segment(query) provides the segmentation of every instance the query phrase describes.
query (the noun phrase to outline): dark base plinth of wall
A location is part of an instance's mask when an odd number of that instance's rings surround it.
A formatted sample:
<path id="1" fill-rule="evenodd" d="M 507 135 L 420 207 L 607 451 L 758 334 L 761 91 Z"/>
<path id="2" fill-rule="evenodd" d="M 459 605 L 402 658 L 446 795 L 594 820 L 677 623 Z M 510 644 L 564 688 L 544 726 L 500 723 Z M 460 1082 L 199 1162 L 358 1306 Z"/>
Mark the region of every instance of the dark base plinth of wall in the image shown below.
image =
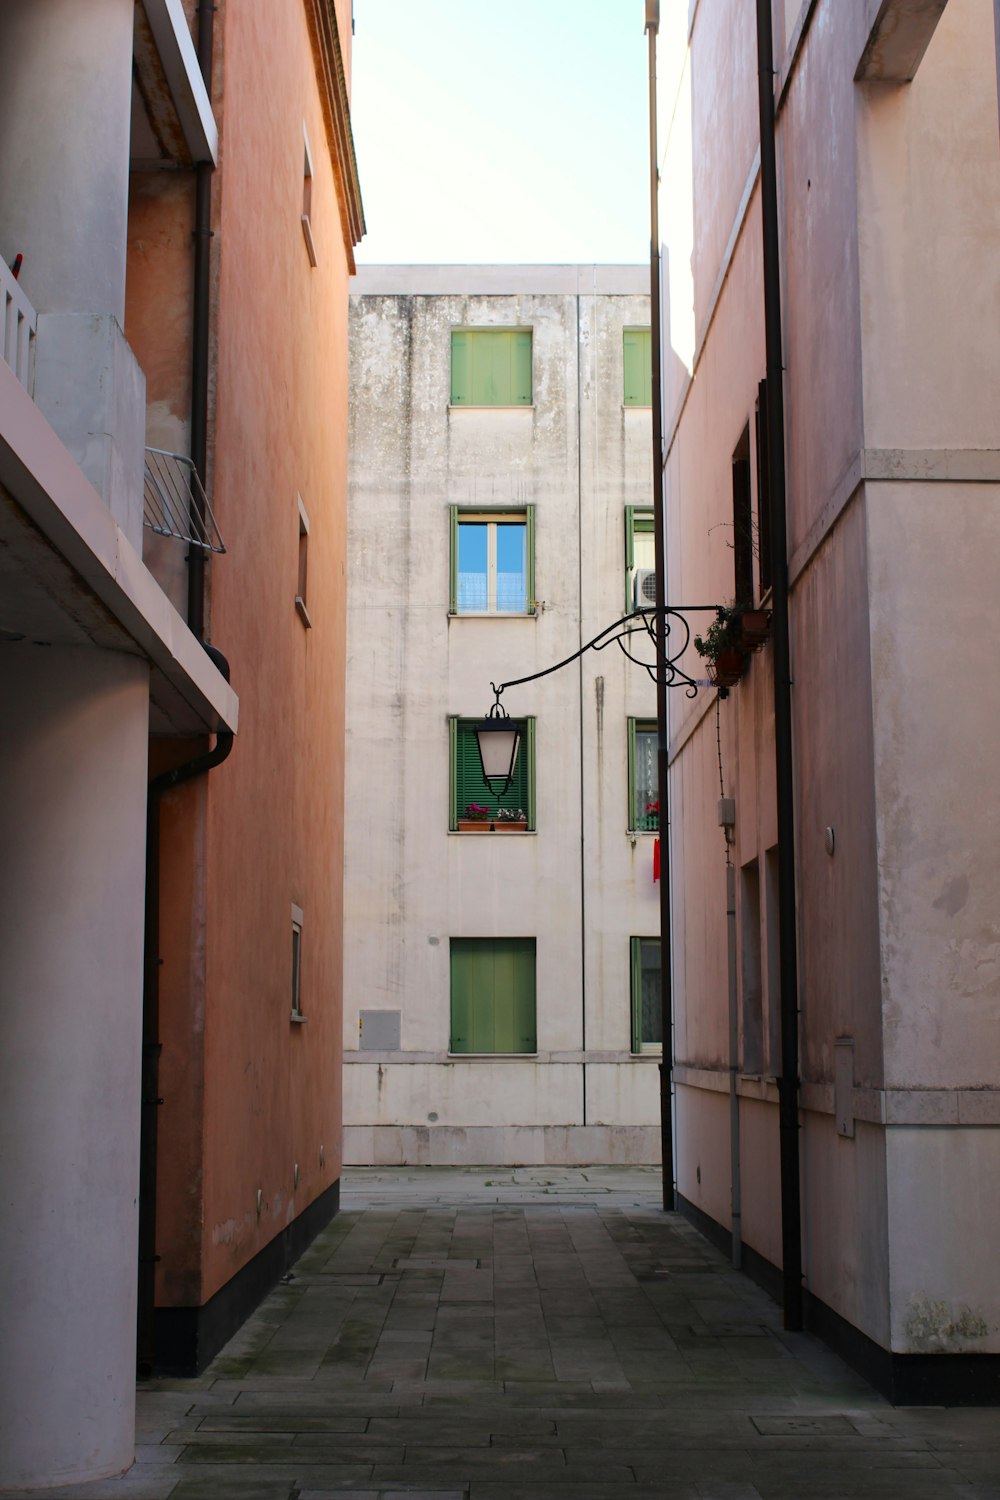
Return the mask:
<path id="1" fill-rule="evenodd" d="M 806 1289 L 804 1293 L 804 1323 L 807 1330 L 817 1335 L 894 1405 L 1000 1406 L 1000 1354 L 895 1354 L 883 1348 Z M 782 1301 L 782 1279 L 780 1270 L 746 1243 L 741 1246 L 742 1269 L 778 1303 Z M 731 1232 L 678 1193 L 677 1209 L 712 1243 L 729 1256 L 732 1252 Z"/>
<path id="2" fill-rule="evenodd" d="M 202 1307 L 156 1308 L 154 1373 L 162 1375 L 198 1376 L 338 1211 L 340 1196 L 339 1179 L 290 1223 Z"/>

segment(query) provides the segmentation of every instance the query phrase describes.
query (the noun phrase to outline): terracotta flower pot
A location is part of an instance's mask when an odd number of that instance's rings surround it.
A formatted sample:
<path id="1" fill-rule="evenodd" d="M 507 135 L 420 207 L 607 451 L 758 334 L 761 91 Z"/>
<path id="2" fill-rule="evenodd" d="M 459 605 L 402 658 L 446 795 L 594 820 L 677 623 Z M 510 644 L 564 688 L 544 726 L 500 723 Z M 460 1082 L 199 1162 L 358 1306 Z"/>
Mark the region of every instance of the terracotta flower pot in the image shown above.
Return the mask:
<path id="1" fill-rule="evenodd" d="M 458 832 L 503 833 L 518 833 L 527 831 L 527 819 L 518 820 L 474 819 L 458 818 Z"/>
<path id="2" fill-rule="evenodd" d="M 746 657 L 742 651 L 734 646 L 722 649 L 710 666 L 710 676 L 716 686 L 726 688 L 733 686 L 740 680 L 746 666 Z"/>
<path id="3" fill-rule="evenodd" d="M 763 645 L 770 635 L 770 613 L 763 609 L 744 610 L 739 618 L 740 634 L 740 647 L 744 650 L 754 650 Z"/>

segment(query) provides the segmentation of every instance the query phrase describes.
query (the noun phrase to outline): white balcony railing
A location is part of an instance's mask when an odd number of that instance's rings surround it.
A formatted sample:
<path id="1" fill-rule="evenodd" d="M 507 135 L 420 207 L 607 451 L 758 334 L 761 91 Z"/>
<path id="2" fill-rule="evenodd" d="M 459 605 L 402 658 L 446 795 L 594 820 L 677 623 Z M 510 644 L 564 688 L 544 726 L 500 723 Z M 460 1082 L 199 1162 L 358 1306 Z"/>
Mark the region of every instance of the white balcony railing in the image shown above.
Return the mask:
<path id="1" fill-rule="evenodd" d="M 4 261 L 0 259 L 0 308 L 2 315 L 0 322 L 0 354 L 29 394 L 33 394 L 34 374 L 34 350 L 37 317 L 35 311 Z"/>

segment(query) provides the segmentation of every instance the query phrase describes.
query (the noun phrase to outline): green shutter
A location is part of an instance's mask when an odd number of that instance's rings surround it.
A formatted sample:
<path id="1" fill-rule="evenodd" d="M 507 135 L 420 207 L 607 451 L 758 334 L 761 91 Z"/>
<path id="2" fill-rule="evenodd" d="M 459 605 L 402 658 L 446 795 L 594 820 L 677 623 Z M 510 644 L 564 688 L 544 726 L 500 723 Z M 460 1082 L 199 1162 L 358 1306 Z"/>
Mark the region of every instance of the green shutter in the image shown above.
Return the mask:
<path id="1" fill-rule="evenodd" d="M 451 943 L 451 1023 L 450 1052 L 459 1053 L 472 1051 L 472 1000 L 474 992 L 472 954 L 468 943 L 454 938 Z"/>
<path id="2" fill-rule="evenodd" d="M 449 831 L 457 831 L 457 798 L 456 794 L 457 780 L 457 763 L 458 719 L 453 716 L 448 720 L 449 726 Z"/>
<path id="3" fill-rule="evenodd" d="M 515 330 L 511 336 L 511 375 L 510 404 L 532 404 L 532 330 Z"/>
<path id="4" fill-rule="evenodd" d="M 626 406 L 651 407 L 651 335 L 648 327 L 623 330 L 623 354 L 624 378 L 623 401 Z"/>
<path id="5" fill-rule="evenodd" d="M 531 614 L 537 613 L 537 602 L 535 592 L 535 509 L 534 505 L 528 505 L 525 509 L 526 547 L 526 586 L 527 612 Z"/>
<path id="6" fill-rule="evenodd" d="M 451 811 L 453 828 L 457 825 L 455 819 L 465 816 L 465 807 L 471 803 L 488 807 L 493 814 L 499 808 L 522 809 L 528 815 L 529 827 L 533 827 L 532 800 L 533 723 L 527 720 L 532 729 L 523 734 L 511 788 L 499 799 L 483 779 L 475 728 L 476 720 L 453 720 L 455 739 L 453 755 L 454 772 Z"/>
<path id="7" fill-rule="evenodd" d="M 520 329 L 469 329 L 451 331 L 451 405 L 495 406 L 530 405 L 532 400 L 532 331 Z"/>
<path id="8" fill-rule="evenodd" d="M 524 740 L 520 755 L 526 755 L 526 788 L 527 798 L 525 806 L 529 830 L 535 831 L 536 825 L 535 757 L 535 717 L 530 717 L 525 721 Z"/>
<path id="9" fill-rule="evenodd" d="M 457 613 L 458 587 L 458 506 L 453 504 L 449 507 L 450 515 L 450 556 L 449 611 L 452 615 Z"/>
<path id="10" fill-rule="evenodd" d="M 635 737 L 636 723 L 635 719 L 630 717 L 627 722 L 628 740 L 627 745 L 628 781 L 628 809 L 627 828 L 632 831 L 635 827 Z"/>
<path id="11" fill-rule="evenodd" d="M 535 1008 L 535 938 L 451 939 L 451 1026 L 450 1049 L 453 1053 L 528 1053 L 536 1051 Z"/>
<path id="12" fill-rule="evenodd" d="M 470 363 L 469 334 L 463 330 L 453 330 L 451 337 L 451 404 L 470 404 Z"/>
<path id="13" fill-rule="evenodd" d="M 642 1049 L 642 982 L 641 959 L 641 940 L 633 936 L 630 940 L 630 983 L 631 1005 L 631 1053 L 640 1053 Z"/>

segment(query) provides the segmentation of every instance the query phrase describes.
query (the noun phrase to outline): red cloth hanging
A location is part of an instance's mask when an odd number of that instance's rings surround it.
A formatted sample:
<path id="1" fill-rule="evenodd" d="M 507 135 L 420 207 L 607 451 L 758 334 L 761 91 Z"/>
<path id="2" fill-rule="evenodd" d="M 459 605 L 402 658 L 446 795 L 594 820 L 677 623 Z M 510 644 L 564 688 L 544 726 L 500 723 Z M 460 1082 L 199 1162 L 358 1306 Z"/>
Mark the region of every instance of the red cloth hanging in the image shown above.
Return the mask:
<path id="1" fill-rule="evenodd" d="M 653 882 L 660 880 L 660 841 L 658 837 L 654 840 L 653 849 Z"/>

